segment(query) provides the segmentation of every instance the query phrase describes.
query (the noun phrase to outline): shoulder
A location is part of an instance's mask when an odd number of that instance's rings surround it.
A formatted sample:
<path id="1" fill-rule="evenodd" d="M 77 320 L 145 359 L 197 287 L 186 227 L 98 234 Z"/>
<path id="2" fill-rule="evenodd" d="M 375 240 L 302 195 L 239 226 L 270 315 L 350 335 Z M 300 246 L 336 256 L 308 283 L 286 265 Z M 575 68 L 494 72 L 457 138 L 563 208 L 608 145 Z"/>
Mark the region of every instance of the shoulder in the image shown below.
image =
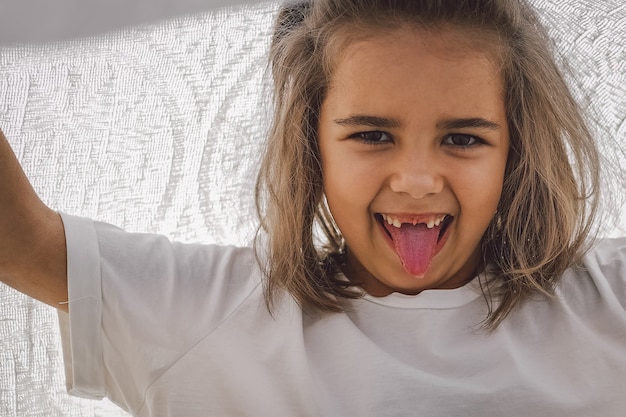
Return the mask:
<path id="1" fill-rule="evenodd" d="M 584 256 L 581 264 L 573 266 L 567 270 L 559 286 L 559 291 L 566 295 L 571 300 L 577 300 L 586 304 L 591 303 L 598 305 L 610 306 L 621 311 L 626 311 L 626 238 L 614 238 L 610 239 L 600 239 L 596 241 L 589 252 Z"/>
<path id="2" fill-rule="evenodd" d="M 585 257 L 585 263 L 610 268 L 619 268 L 623 273 L 626 266 L 626 237 L 619 238 L 613 238 L 601 239 L 597 241 L 590 251 Z"/>
<path id="3" fill-rule="evenodd" d="M 71 307 L 76 311 L 77 300 L 94 300 L 122 320 L 127 320 L 132 315 L 149 317 L 140 320 L 155 321 L 155 326 L 165 320 L 174 324 L 177 320 L 189 320 L 201 311 L 208 329 L 240 305 L 243 300 L 260 286 L 262 275 L 252 248 L 242 247 L 173 242 L 165 236 L 145 233 L 130 233 L 112 225 L 87 219 L 64 215 L 68 255 L 68 278 Z"/>
<path id="4" fill-rule="evenodd" d="M 105 266 L 109 264 L 127 269 L 135 276 L 147 275 L 154 277 L 154 272 L 158 275 L 166 275 L 180 279 L 188 275 L 201 275 L 208 277 L 219 275 L 229 275 L 248 276 L 258 266 L 253 248 L 227 245 L 176 242 L 163 235 L 147 233 L 135 233 L 126 231 L 114 225 L 62 213 L 69 255 L 76 255 L 77 261 L 82 261 L 90 257 L 93 263 L 100 262 Z"/>
<path id="5" fill-rule="evenodd" d="M 626 281 L 626 237 L 621 238 L 601 239 L 595 242 L 591 250 L 587 253 L 583 259 L 583 268 L 594 278 L 600 280 L 607 280 L 616 283 L 621 283 L 622 287 Z"/>

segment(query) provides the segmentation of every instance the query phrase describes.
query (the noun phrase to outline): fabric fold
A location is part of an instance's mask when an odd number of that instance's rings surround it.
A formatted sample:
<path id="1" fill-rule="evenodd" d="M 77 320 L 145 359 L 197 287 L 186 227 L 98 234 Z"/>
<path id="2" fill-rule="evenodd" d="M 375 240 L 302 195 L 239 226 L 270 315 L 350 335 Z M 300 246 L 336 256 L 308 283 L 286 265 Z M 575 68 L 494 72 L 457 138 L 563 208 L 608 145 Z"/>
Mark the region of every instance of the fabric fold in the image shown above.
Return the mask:
<path id="1" fill-rule="evenodd" d="M 59 322 L 61 331 L 67 390 L 72 395 L 89 398 L 102 398 L 106 396 L 105 388 L 101 333 L 102 310 L 100 257 L 96 234 L 92 221 L 87 219 L 76 217 L 61 213 L 66 235 L 69 314 L 59 311 Z M 81 368 L 74 367 L 73 363 L 81 363 Z M 80 335 L 79 339 L 72 337 L 72 334 Z"/>

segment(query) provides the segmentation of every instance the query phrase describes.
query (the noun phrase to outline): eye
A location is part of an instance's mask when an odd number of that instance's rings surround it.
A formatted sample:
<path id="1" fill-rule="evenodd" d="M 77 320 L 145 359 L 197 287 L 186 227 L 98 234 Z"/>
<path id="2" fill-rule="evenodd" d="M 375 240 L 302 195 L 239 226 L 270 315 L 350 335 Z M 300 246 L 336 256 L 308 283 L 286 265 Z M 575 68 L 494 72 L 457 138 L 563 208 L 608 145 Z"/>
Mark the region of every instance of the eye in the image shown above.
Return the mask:
<path id="1" fill-rule="evenodd" d="M 455 147 L 460 148 L 469 148 L 477 146 L 485 143 L 483 140 L 475 136 L 466 134 L 449 134 L 444 138 L 443 143 L 446 145 Z"/>
<path id="2" fill-rule="evenodd" d="M 391 137 L 388 133 L 381 131 L 367 131 L 365 132 L 359 132 L 351 135 L 350 138 L 356 139 L 361 141 L 366 144 L 376 145 L 389 143 L 393 141 Z"/>

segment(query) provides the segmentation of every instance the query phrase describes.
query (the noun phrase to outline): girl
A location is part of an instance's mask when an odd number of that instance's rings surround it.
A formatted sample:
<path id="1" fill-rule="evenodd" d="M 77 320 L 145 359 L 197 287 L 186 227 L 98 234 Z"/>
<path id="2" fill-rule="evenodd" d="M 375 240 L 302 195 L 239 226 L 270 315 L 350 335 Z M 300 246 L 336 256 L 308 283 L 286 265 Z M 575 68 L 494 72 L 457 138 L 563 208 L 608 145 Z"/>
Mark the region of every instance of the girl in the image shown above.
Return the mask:
<path id="1" fill-rule="evenodd" d="M 505 0 L 317 0 L 286 4 L 279 15 L 270 52 L 275 88 L 275 115 L 256 191 L 262 226 L 254 249 L 174 244 L 160 236 L 126 233 L 112 226 L 51 211 L 34 194 L 4 140 L 1 151 L 0 275 L 3 281 L 36 298 L 70 313 L 61 315 L 69 390 L 76 395 L 109 398 L 136 416 L 275 415 L 521 415 L 619 416 L 626 405 L 620 382 L 626 372 L 626 240 L 601 240 L 586 256 L 598 191 L 598 158 L 593 139 L 550 54 L 547 37 L 526 2 Z M 320 229 L 324 243 L 315 243 Z"/>

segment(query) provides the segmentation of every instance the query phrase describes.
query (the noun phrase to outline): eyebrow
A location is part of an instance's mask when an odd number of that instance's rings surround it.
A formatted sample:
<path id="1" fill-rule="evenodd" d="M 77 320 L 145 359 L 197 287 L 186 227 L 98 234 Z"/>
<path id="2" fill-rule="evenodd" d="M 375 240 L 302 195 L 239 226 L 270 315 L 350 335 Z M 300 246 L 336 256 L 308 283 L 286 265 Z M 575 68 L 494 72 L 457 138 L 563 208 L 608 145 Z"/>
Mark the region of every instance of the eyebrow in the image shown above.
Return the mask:
<path id="1" fill-rule="evenodd" d="M 469 128 L 477 128 L 491 130 L 497 130 L 501 128 L 501 125 L 495 122 L 482 118 L 476 117 L 478 118 L 457 118 L 445 119 L 437 123 L 436 127 L 441 130 L 451 130 Z"/>
<path id="2" fill-rule="evenodd" d="M 403 125 L 399 120 L 385 117 L 372 116 L 368 115 L 357 114 L 341 119 L 335 119 L 334 122 L 342 126 L 365 126 L 388 129 L 401 127 Z M 451 130 L 469 128 L 477 128 L 491 130 L 497 130 L 501 128 L 501 124 L 479 117 L 472 118 L 454 118 L 444 119 L 438 122 L 436 126 L 438 130 Z"/>
<path id="3" fill-rule="evenodd" d="M 399 120 L 389 118 L 356 114 L 358 115 L 352 115 L 346 118 L 342 119 L 335 119 L 334 122 L 342 126 L 367 126 L 379 128 L 384 128 L 388 129 L 401 127 L 401 124 Z"/>

